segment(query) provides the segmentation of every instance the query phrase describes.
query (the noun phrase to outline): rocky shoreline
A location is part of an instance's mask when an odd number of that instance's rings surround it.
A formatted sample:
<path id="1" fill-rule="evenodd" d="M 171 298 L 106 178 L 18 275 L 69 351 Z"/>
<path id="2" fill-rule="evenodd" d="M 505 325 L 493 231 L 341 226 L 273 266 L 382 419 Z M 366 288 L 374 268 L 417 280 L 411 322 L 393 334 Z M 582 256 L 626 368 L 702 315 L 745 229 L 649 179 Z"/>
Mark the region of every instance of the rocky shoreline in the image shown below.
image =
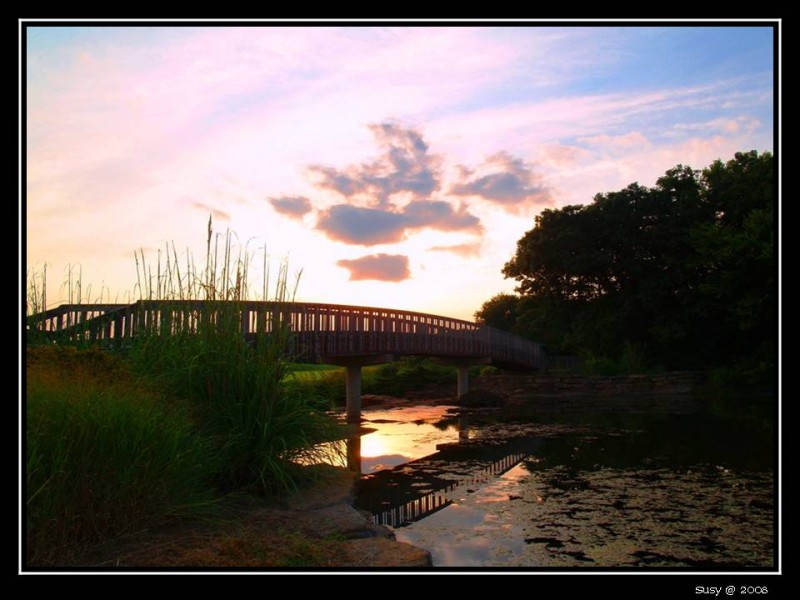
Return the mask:
<path id="1" fill-rule="evenodd" d="M 302 570 L 344 571 L 393 569 L 412 570 L 432 567 L 430 552 L 397 540 L 390 528 L 373 525 L 369 514 L 353 507 L 355 475 L 342 467 L 313 467 L 318 473 L 312 482 L 301 489 L 279 500 L 266 500 L 243 496 L 233 497 L 217 508 L 213 517 L 174 523 L 161 529 L 147 531 L 93 548 L 62 567 L 107 571 L 120 569 L 131 570 L 187 571 L 215 569 L 242 569 L 263 572 Z"/>
<path id="2" fill-rule="evenodd" d="M 373 524 L 369 513 L 357 509 L 353 506 L 355 477 L 349 472 L 346 476 L 338 477 L 334 476 L 325 483 L 318 484 L 291 497 L 288 502 L 294 511 L 303 512 L 312 525 L 314 535 L 320 538 L 343 538 L 350 546 L 348 553 L 359 557 L 357 565 L 345 564 L 346 567 L 426 568 L 432 566 L 431 556 L 428 551 L 404 542 L 397 541 L 392 530 L 385 526 Z"/>

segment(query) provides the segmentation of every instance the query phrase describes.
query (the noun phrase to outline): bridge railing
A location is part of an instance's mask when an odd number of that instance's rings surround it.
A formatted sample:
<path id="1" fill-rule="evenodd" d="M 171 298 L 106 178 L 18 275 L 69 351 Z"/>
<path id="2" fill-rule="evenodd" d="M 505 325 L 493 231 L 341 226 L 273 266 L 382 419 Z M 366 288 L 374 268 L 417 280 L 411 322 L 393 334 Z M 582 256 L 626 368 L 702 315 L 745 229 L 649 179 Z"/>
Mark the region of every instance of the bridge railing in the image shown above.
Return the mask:
<path id="1" fill-rule="evenodd" d="M 544 355 L 539 344 L 512 334 L 468 321 L 430 314 L 384 308 L 315 303 L 242 301 L 230 302 L 143 300 L 133 304 L 69 304 L 27 317 L 27 329 L 84 340 L 118 340 L 132 337 L 143 331 L 167 334 L 198 331 L 202 322 L 216 322 L 233 314 L 243 335 L 251 337 L 285 328 L 290 331 L 291 349 L 294 353 L 312 358 L 372 354 L 384 354 L 480 357 L 532 367 L 544 366 Z"/>
<path id="2" fill-rule="evenodd" d="M 52 309 L 26 317 L 26 327 L 29 332 L 37 332 L 50 335 L 54 337 L 63 337 L 71 340 L 80 339 L 93 340 L 125 337 L 124 327 L 121 322 L 132 323 L 133 305 L 125 304 L 64 304 Z"/>

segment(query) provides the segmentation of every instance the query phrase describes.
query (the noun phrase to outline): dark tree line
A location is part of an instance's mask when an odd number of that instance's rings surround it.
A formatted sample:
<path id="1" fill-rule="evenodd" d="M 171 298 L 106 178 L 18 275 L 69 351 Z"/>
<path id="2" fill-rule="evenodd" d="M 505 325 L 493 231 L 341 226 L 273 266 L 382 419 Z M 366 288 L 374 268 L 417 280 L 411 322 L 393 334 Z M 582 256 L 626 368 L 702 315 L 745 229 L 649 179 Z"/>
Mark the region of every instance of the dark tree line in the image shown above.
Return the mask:
<path id="1" fill-rule="evenodd" d="M 535 226 L 518 241 L 516 255 L 504 266 L 503 275 L 518 280 L 517 295 L 500 294 L 487 301 L 475 315 L 479 321 L 541 341 L 550 353 L 572 353 L 617 359 L 632 349 L 649 363 L 673 369 L 741 365 L 766 370 L 772 365 L 776 331 L 774 235 L 774 160 L 771 153 L 741 152 L 726 163 L 717 161 L 701 172 L 680 164 L 666 172 L 651 189 L 634 183 L 619 191 L 596 195 L 590 204 L 544 210 L 535 220 Z"/>

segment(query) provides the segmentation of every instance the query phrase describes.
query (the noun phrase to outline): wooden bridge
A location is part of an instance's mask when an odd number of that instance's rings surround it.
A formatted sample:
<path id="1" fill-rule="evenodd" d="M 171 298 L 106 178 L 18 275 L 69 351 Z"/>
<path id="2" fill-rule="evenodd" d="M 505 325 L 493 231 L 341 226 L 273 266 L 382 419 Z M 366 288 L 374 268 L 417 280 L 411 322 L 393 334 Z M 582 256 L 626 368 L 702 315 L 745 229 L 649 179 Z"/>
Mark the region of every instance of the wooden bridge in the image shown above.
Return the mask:
<path id="1" fill-rule="evenodd" d="M 196 330 L 203 319 L 216 319 L 215 314 L 229 314 L 232 307 L 236 312 L 237 325 L 247 339 L 281 330 L 289 332 L 288 353 L 300 360 L 347 366 L 348 421 L 360 419 L 360 398 L 361 366 L 391 361 L 403 355 L 433 356 L 458 367 L 458 395 L 463 395 L 468 389 L 467 366 L 475 364 L 490 364 L 528 369 L 544 368 L 546 358 L 539 344 L 504 331 L 467 321 L 422 313 L 383 308 L 297 302 L 144 300 L 131 304 L 68 304 L 26 317 L 27 330 L 60 339 L 121 343 L 145 331 L 166 335 Z"/>

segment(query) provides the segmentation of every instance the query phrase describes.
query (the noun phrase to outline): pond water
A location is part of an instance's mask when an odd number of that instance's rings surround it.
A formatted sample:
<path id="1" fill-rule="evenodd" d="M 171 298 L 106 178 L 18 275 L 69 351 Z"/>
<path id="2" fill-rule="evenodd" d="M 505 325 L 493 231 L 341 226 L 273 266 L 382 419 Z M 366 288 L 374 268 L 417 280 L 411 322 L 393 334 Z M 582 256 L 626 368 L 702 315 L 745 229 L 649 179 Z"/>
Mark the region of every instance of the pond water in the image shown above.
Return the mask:
<path id="1" fill-rule="evenodd" d="M 393 527 L 398 539 L 430 550 L 435 567 L 640 567 L 709 570 L 773 569 L 775 560 L 774 447 L 770 422 L 753 420 L 747 423 L 705 415 L 656 416 L 638 415 L 580 415 L 553 417 L 502 414 L 491 411 L 458 414 L 451 406 L 420 406 L 364 411 L 364 427 L 374 430 L 350 441 L 350 464 L 362 471 L 355 505 L 372 513 L 375 521 Z"/>

